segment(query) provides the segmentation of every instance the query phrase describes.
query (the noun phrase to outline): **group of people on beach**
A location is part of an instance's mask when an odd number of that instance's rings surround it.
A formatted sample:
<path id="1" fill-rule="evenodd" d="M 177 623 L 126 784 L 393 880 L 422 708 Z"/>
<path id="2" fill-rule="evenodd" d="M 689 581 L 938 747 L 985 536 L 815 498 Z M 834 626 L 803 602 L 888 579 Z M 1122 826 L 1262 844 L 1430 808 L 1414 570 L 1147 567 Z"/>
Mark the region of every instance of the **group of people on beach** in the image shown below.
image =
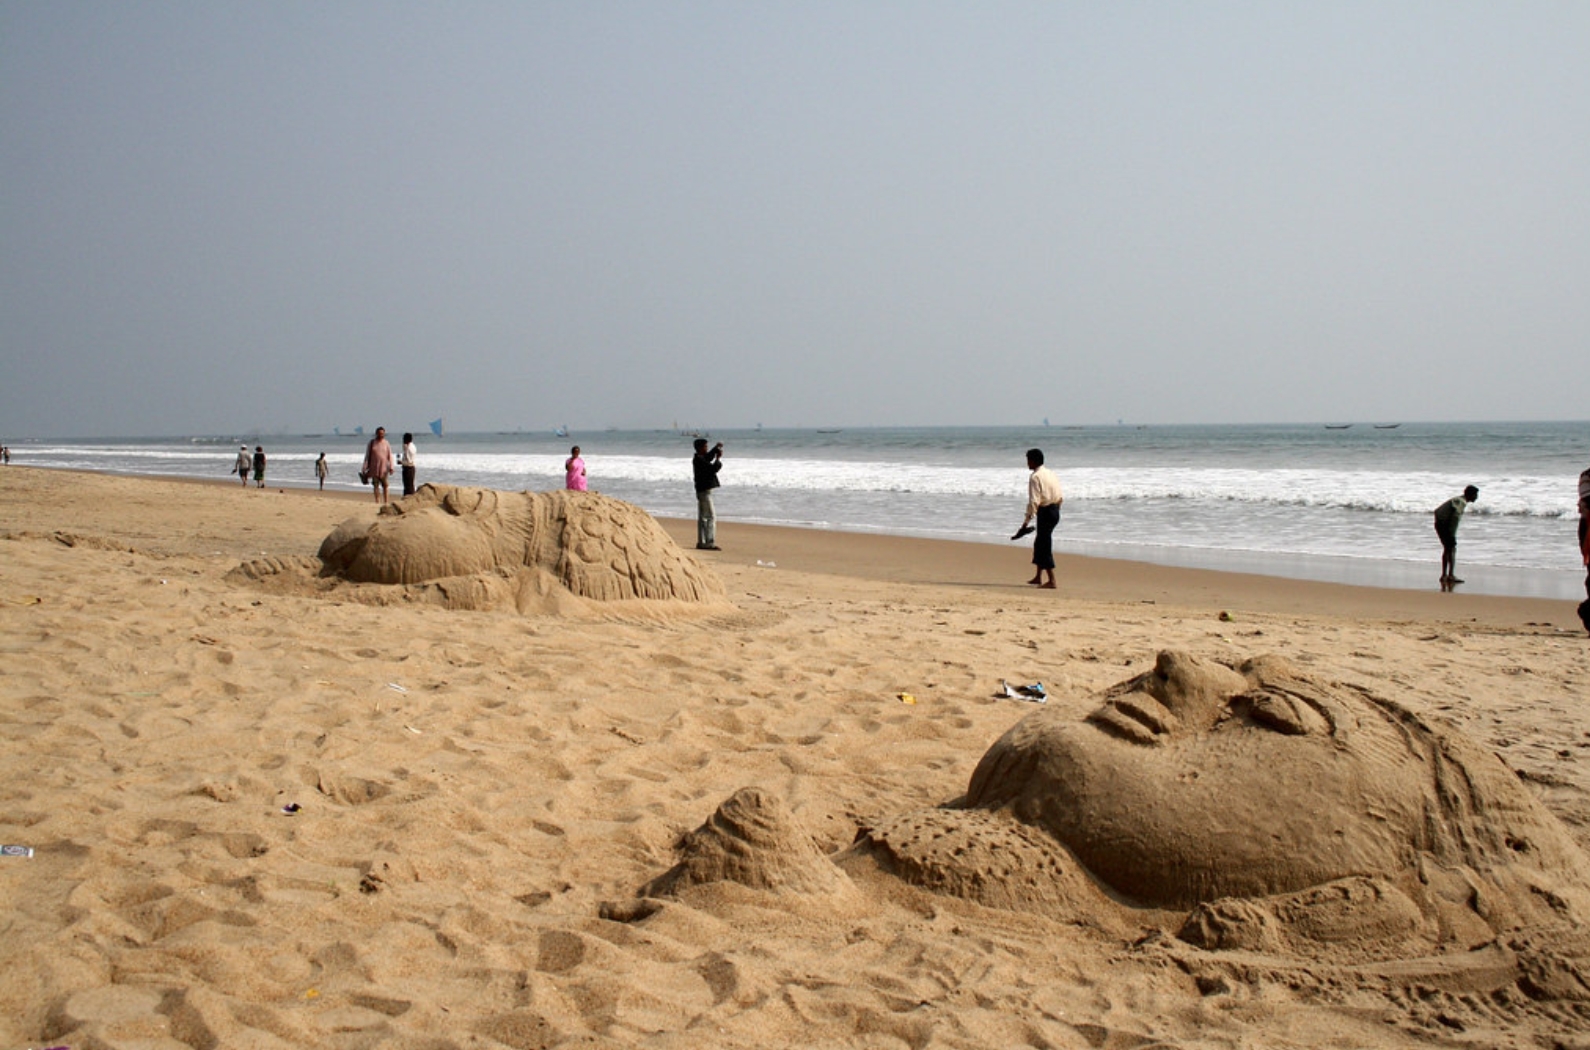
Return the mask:
<path id="1" fill-rule="evenodd" d="M 241 485 L 246 487 L 252 475 L 257 488 L 264 488 L 267 458 L 262 446 L 257 445 L 251 455 L 246 445 L 241 445 L 232 470 L 239 476 Z"/>
<path id="2" fill-rule="evenodd" d="M 400 458 L 395 457 L 383 426 L 378 426 L 366 449 L 359 475 L 362 484 L 371 484 L 374 501 L 379 504 L 389 503 L 389 479 L 396 469 L 401 470 L 402 496 L 414 495 L 417 472 L 417 451 L 411 431 L 403 434 Z M 323 488 L 325 473 L 324 460 L 326 454 L 322 453 L 315 470 Z"/>
<path id="3" fill-rule="evenodd" d="M 1056 589 L 1053 534 L 1059 523 L 1063 496 L 1059 479 L 1046 464 L 1042 449 L 1027 449 L 1028 497 L 1021 524 L 1011 540 L 1033 533 L 1033 577 L 1026 583 L 1041 589 Z M 371 484 L 376 503 L 388 503 L 388 478 L 400 469 L 404 497 L 415 492 L 417 453 L 412 433 L 405 432 L 400 453 L 395 456 L 383 426 L 377 428 L 366 449 L 360 472 L 361 483 Z M 692 473 L 698 508 L 697 550 L 721 551 L 717 543 L 713 491 L 719 487 L 724 445 L 721 441 L 710 447 L 707 438 L 697 436 L 693 443 Z M 1465 581 L 1456 576 L 1457 529 L 1465 510 L 1479 498 L 1479 489 L 1471 483 L 1459 495 L 1443 502 L 1433 511 L 1434 527 L 1441 546 L 1440 587 L 1447 592 Z M 1578 477 L 1578 537 L 1581 557 L 1586 570 L 1586 600 L 1578 609 L 1581 620 L 1590 631 L 1590 468 Z M 252 455 L 245 444 L 239 450 L 234 469 L 245 487 L 251 475 L 257 487 L 264 488 L 266 456 L 262 446 L 256 446 Z M 583 492 L 588 490 L 586 467 L 580 446 L 574 445 L 564 465 L 566 490 Z M 324 451 L 314 463 L 314 473 L 322 491 L 329 472 Z M 9 448 L 0 448 L 0 462 L 9 463 Z"/>
<path id="4" fill-rule="evenodd" d="M 1462 493 L 1442 503 L 1434 510 L 1434 527 L 1442 547 L 1440 584 L 1442 591 L 1446 592 L 1465 582 L 1455 575 L 1456 559 L 1457 527 L 1467 507 L 1479 498 L 1479 489 L 1472 484 L 1465 487 Z M 1578 606 L 1577 613 L 1586 630 L 1590 633 L 1590 467 L 1579 474 L 1577 493 L 1578 528 L 1577 534 L 1582 564 L 1586 569 L 1585 587 L 1587 599 Z"/>
<path id="5" fill-rule="evenodd" d="M 698 523 L 697 550 L 722 550 L 716 543 L 715 520 L 712 491 L 720 486 L 718 474 L 722 466 L 723 443 L 719 442 L 710 449 L 706 438 L 696 438 L 694 442 L 693 475 L 698 511 Z M 584 492 L 589 490 L 585 463 L 580 446 L 574 445 L 564 463 L 566 490 Z"/>
<path id="6" fill-rule="evenodd" d="M 361 483 L 371 485 L 376 503 L 388 503 L 389 477 L 400 469 L 404 496 L 414 494 L 417 468 L 417 452 L 412 433 L 404 433 L 400 458 L 396 457 L 387 439 L 384 427 L 377 427 L 373 438 L 368 442 L 359 474 Z M 241 484 L 246 487 L 251 476 L 258 488 L 265 488 L 267 458 L 263 446 L 257 445 L 251 454 L 246 445 L 241 445 L 232 472 L 239 476 Z M 320 452 L 312 467 L 319 489 L 323 491 L 329 474 L 329 467 L 325 452 Z"/>
<path id="7" fill-rule="evenodd" d="M 1022 523 L 1013 540 L 1035 531 L 1033 558 L 1035 573 L 1029 584 L 1047 589 L 1055 588 L 1052 534 L 1059 521 L 1062 496 L 1058 480 L 1044 464 L 1044 452 L 1035 448 L 1027 451 L 1027 464 L 1030 472 L 1028 501 Z M 1479 489 L 1471 483 L 1457 496 L 1445 501 L 1434 510 L 1434 527 L 1442 549 L 1439 581 L 1442 591 L 1450 591 L 1465 581 L 1456 576 L 1457 527 L 1466 509 L 1480 497 Z M 1578 477 L 1578 536 L 1581 558 L 1587 572 L 1585 580 L 1586 599 L 1577 610 L 1585 629 L 1590 632 L 1590 468 Z"/>
<path id="8" fill-rule="evenodd" d="M 1025 452 L 1029 472 L 1028 497 L 1022 521 L 1012 540 L 1034 533 L 1032 562 L 1035 572 L 1028 585 L 1044 589 L 1056 589 L 1053 534 L 1059 523 L 1063 496 L 1059 479 L 1045 463 L 1044 451 L 1033 447 Z M 706 438 L 694 439 L 693 474 L 698 506 L 697 550 L 717 550 L 713 492 L 719 485 L 723 448 L 722 441 L 709 448 Z M 1456 576 L 1457 527 L 1466 508 L 1479 499 L 1479 489 L 1471 483 L 1460 494 L 1442 503 L 1434 512 L 1434 526 L 1442 548 L 1440 582 L 1442 591 L 1449 591 L 1464 581 Z M 1579 616 L 1590 632 L 1590 468 L 1581 473 L 1578 484 L 1579 540 L 1581 557 L 1586 570 L 1586 601 L 1579 606 Z M 568 463 L 572 489 L 573 464 L 578 463 L 582 490 L 584 486 L 584 465 L 576 446 Z"/>

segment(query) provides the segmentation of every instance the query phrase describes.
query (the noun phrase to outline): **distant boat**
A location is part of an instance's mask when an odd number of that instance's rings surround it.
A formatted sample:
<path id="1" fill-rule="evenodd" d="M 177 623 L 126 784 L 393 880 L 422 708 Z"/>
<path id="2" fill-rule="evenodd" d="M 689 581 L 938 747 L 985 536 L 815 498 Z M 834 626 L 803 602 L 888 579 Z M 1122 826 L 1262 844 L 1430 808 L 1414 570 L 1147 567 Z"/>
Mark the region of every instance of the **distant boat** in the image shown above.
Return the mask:
<path id="1" fill-rule="evenodd" d="M 569 431 L 566 425 L 561 425 L 553 430 L 554 436 L 561 437 L 569 437 Z"/>
<path id="2" fill-rule="evenodd" d="M 1392 424 L 1375 424 L 1373 429 L 1385 430 L 1396 429 L 1402 425 L 1399 423 L 1394 423 Z"/>
<path id="3" fill-rule="evenodd" d="M 430 422 L 429 426 L 433 434 L 439 438 L 444 436 L 443 418 L 439 418 Z"/>
<path id="4" fill-rule="evenodd" d="M 1341 430 L 1350 429 L 1353 424 L 1338 424 L 1334 425 L 1330 424 L 1324 424 L 1326 430 Z"/>
<path id="5" fill-rule="evenodd" d="M 824 434 L 837 434 L 842 432 L 842 428 L 828 429 L 824 429 L 818 428 L 815 433 Z"/>

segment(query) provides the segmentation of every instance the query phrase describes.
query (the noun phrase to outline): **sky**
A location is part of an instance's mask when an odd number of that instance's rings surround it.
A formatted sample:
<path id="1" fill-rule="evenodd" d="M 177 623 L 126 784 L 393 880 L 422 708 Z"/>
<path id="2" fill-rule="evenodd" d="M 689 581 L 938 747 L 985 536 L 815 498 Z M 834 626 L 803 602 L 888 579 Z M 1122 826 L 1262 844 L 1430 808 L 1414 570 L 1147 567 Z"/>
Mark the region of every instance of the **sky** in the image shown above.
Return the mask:
<path id="1" fill-rule="evenodd" d="M 327 432 L 381 421 L 402 431 L 443 416 L 450 430 L 833 426 L 1587 419 L 1590 402 L 1590 5 L 1582 2 L 934 2 L 536 2 L 0 0 L 0 438 Z"/>

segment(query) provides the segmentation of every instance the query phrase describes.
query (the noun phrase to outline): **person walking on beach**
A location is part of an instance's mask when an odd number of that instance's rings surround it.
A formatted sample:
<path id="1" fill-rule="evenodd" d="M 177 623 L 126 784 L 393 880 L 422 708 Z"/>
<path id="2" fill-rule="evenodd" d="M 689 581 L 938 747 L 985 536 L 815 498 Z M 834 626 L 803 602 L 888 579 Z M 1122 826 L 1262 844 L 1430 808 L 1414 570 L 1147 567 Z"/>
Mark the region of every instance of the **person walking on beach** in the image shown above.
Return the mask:
<path id="1" fill-rule="evenodd" d="M 1033 550 L 1034 577 L 1027 583 L 1045 589 L 1056 589 L 1052 548 L 1052 535 L 1059 522 L 1063 497 L 1060 484 L 1055 474 L 1044 465 L 1044 454 L 1040 449 L 1034 448 L 1026 452 L 1027 466 L 1031 472 L 1029 478 L 1029 495 L 1021 527 L 1013 538 L 1018 538 L 1029 531 L 1029 525 L 1035 521 L 1036 527 Z"/>
<path id="2" fill-rule="evenodd" d="M 581 450 L 579 446 L 572 446 L 570 456 L 565 462 L 566 480 L 566 489 L 573 491 L 587 491 L 587 482 L 585 464 L 581 456 Z"/>
<path id="3" fill-rule="evenodd" d="M 317 479 L 320 491 L 323 491 L 325 481 L 329 472 L 329 468 L 326 459 L 326 454 L 322 451 L 314 465 L 315 475 Z"/>
<path id="4" fill-rule="evenodd" d="M 234 463 L 233 472 L 239 475 L 241 484 L 246 488 L 252 464 L 252 460 L 246 445 L 242 445 Z"/>
<path id="5" fill-rule="evenodd" d="M 407 497 L 414 494 L 417 462 L 417 451 L 413 441 L 413 433 L 406 432 L 403 436 L 403 442 L 401 456 L 401 472 L 403 488 L 403 496 Z"/>
<path id="6" fill-rule="evenodd" d="M 265 487 L 266 457 L 262 446 L 257 445 L 252 458 L 253 473 L 256 486 L 261 489 Z"/>
<path id="7" fill-rule="evenodd" d="M 1461 496 L 1456 496 L 1437 507 L 1434 512 L 1434 527 L 1442 546 L 1440 582 L 1443 590 L 1450 590 L 1452 586 L 1465 582 L 1455 576 L 1456 538 L 1458 525 L 1468 505 L 1478 500 L 1479 491 L 1474 485 L 1465 486 Z"/>
<path id="8" fill-rule="evenodd" d="M 386 439 L 384 427 L 377 427 L 374 436 L 368 444 L 360 473 L 368 478 L 372 487 L 373 497 L 377 503 L 388 503 L 388 479 L 394 468 L 394 459 L 392 450 Z"/>
<path id="9" fill-rule="evenodd" d="M 693 471 L 695 488 L 698 504 L 698 550 L 721 550 L 715 539 L 715 517 L 712 490 L 720 486 L 718 475 L 722 465 L 721 461 L 723 446 L 721 441 L 709 450 L 707 440 L 698 437 L 694 442 Z"/>

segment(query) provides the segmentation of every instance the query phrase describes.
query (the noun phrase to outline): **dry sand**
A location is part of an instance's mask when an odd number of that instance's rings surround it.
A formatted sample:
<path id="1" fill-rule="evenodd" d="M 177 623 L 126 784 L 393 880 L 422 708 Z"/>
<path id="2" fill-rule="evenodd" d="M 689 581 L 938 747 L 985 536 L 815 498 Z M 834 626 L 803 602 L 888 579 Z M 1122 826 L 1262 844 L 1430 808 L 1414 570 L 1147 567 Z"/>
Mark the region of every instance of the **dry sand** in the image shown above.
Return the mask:
<path id="1" fill-rule="evenodd" d="M 756 787 L 822 856 L 849 847 L 861 828 L 961 797 L 983 752 L 1033 707 L 996 696 L 1001 680 L 1045 683 L 1053 704 L 1086 710 L 1098 692 L 1152 667 L 1161 648 L 1226 660 L 1276 652 L 1307 674 L 1367 688 L 1458 726 L 1504 761 L 1586 849 L 1590 847 L 1590 650 L 1570 603 L 1374 590 L 1066 557 L 1057 593 L 1025 589 L 1026 550 L 719 524 L 723 552 L 699 556 L 726 586 L 725 601 L 569 606 L 551 614 L 460 610 L 272 590 L 233 571 L 251 559 L 308 556 L 349 515 L 376 516 L 368 499 L 11 468 L 0 469 L 0 716 L 4 726 L 0 842 L 32 846 L 34 856 L 0 858 L 7 959 L 0 980 L 0 1046 L 144 1047 L 1211 1047 L 1590 1046 L 1587 1004 L 1379 970 L 1371 978 L 1318 967 L 1229 961 L 1173 943 L 1178 916 L 1144 911 L 1135 927 L 996 909 L 879 880 L 796 893 L 720 884 L 685 898 L 636 899 L 680 860 L 680 841 L 741 788 Z M 678 542 L 693 541 L 694 522 L 663 523 Z"/>

